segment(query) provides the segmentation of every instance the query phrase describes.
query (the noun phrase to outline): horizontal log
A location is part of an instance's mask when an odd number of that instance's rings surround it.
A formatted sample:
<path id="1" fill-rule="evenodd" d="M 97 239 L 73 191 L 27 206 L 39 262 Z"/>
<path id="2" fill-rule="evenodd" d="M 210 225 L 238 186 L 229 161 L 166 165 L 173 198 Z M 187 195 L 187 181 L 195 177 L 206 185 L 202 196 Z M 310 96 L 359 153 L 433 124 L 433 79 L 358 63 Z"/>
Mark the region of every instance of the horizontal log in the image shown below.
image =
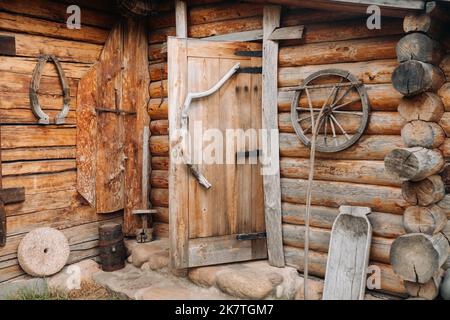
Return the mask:
<path id="1" fill-rule="evenodd" d="M 364 134 L 375 135 L 399 135 L 403 126 L 405 125 L 405 121 L 401 118 L 397 112 L 371 112 L 370 120 Z M 347 133 L 355 133 L 360 125 L 359 118 L 351 115 L 343 114 L 336 115 L 338 120 L 342 125 L 342 126 Z M 283 112 L 278 115 L 279 120 L 278 123 L 280 132 L 287 133 L 296 133 L 292 125 L 291 113 Z M 323 133 L 323 127 L 321 131 Z"/>
<path id="2" fill-rule="evenodd" d="M 444 129 L 438 124 L 434 122 L 427 122 L 420 120 L 416 120 L 406 124 L 401 131 L 401 135 L 404 143 L 406 147 L 421 147 L 433 149 L 433 148 L 437 148 L 444 143 L 446 136 Z"/>
<path id="3" fill-rule="evenodd" d="M 150 122 L 150 130 L 152 135 L 168 135 L 169 133 L 169 124 L 168 120 L 155 120 Z"/>
<path id="4" fill-rule="evenodd" d="M 36 66 L 37 62 L 37 58 L 17 57 L 12 57 L 2 56 L 0 59 L 0 71 L 5 71 L 30 75 L 33 71 Z M 82 63 L 62 62 L 61 66 L 67 78 L 73 78 L 80 79 L 88 71 L 92 64 Z M 53 63 L 47 63 L 44 68 L 42 75 L 47 77 L 48 76 L 57 77 L 58 75 L 56 67 Z"/>
<path id="5" fill-rule="evenodd" d="M 168 171 L 160 170 L 152 170 L 150 180 L 151 186 L 154 188 L 168 188 Z"/>
<path id="6" fill-rule="evenodd" d="M 231 6 L 225 3 L 216 3 L 208 5 L 201 5 L 203 6 L 189 8 L 188 25 L 194 25 L 213 22 L 223 21 L 256 16 L 262 16 L 262 5 L 258 5 L 245 3 L 236 3 Z M 149 20 L 149 24 L 152 29 L 171 27 L 175 26 L 175 16 L 172 11 L 165 13 L 160 13 L 153 18 Z"/>
<path id="7" fill-rule="evenodd" d="M 314 167 L 314 178 L 318 180 L 349 182 L 375 185 L 400 186 L 401 182 L 385 172 L 383 161 L 338 160 L 332 160 L 316 159 Z M 310 168 L 309 159 L 289 158 L 281 158 L 280 163 L 280 175 L 287 178 L 294 178 L 307 179 L 309 174 Z"/>
<path id="8" fill-rule="evenodd" d="M 152 169 L 157 170 L 168 170 L 169 164 L 169 159 L 170 158 L 166 157 L 153 156 L 151 160 L 151 165 Z"/>
<path id="9" fill-rule="evenodd" d="M 154 209 L 158 212 L 157 213 L 153 214 L 153 221 L 158 222 L 169 223 L 169 215 L 168 208 L 160 207 L 155 207 L 152 209 Z"/>
<path id="10" fill-rule="evenodd" d="M 166 238 L 166 240 L 169 236 L 169 224 L 167 223 L 162 223 L 158 222 L 153 225 L 153 235 L 155 239 L 161 239 Z"/>
<path id="11" fill-rule="evenodd" d="M 148 106 L 148 111 L 149 115 L 152 120 L 161 120 L 168 119 L 168 107 L 167 100 L 165 97 L 163 100 L 159 99 L 151 99 Z"/>
<path id="12" fill-rule="evenodd" d="M 445 213 L 439 206 L 435 205 L 431 205 L 427 207 L 416 206 L 408 207 L 405 211 L 403 217 L 403 222 L 405 229 L 407 233 L 422 233 L 426 234 L 431 235 L 441 232 L 446 226 L 448 221 Z"/>
<path id="13" fill-rule="evenodd" d="M 417 182 L 407 181 L 403 182 L 402 187 L 402 194 L 404 199 L 410 204 L 414 205 L 427 206 L 436 203 L 440 201 L 444 198 L 445 194 L 445 186 L 442 178 L 438 175 L 434 175 L 422 180 Z"/>
<path id="14" fill-rule="evenodd" d="M 72 159 L 73 160 L 58 160 L 36 161 L 16 162 L 2 163 L 2 177 L 14 175 L 16 176 L 19 175 L 31 174 L 40 173 L 54 173 L 67 171 L 72 170 L 76 170 L 76 161 Z"/>
<path id="15" fill-rule="evenodd" d="M 283 67 L 279 69 L 278 82 L 279 87 L 285 87 L 296 86 L 300 84 L 311 74 L 320 70 L 332 68 L 333 69 L 344 69 L 352 74 L 365 84 L 381 84 L 390 83 L 391 79 L 391 75 L 398 63 L 395 59 L 388 59 L 386 60 L 378 60 L 359 62 L 340 63 L 319 65 L 308 65 L 297 67 Z"/>
<path id="16" fill-rule="evenodd" d="M 376 186 L 341 182 L 323 181 L 316 180 L 313 184 L 312 189 L 312 204 L 333 207 L 338 207 L 342 205 L 346 205 L 370 207 L 375 211 L 398 214 L 402 214 L 407 204 L 402 198 L 400 188 L 381 186 Z M 282 200 L 288 202 L 301 204 L 305 204 L 307 180 L 282 178 L 281 181 Z"/>
<path id="17" fill-rule="evenodd" d="M 154 63 L 149 65 L 150 79 L 152 81 L 158 81 L 163 79 L 167 79 L 168 75 L 168 66 L 166 62 L 162 62 L 160 63 Z"/>
<path id="18" fill-rule="evenodd" d="M 396 176 L 403 181 L 409 180 L 412 181 L 419 181 L 438 173 L 443 167 L 445 163 L 442 153 L 437 149 L 428 149 L 420 147 L 413 148 L 393 149 L 385 158 L 385 167 L 388 173 L 390 173 Z"/>
<path id="19" fill-rule="evenodd" d="M 404 281 L 405 289 L 412 297 L 429 300 L 434 300 L 439 294 L 439 289 L 442 279 L 442 268 L 429 281 L 424 284 L 418 283 L 416 282 Z"/>
<path id="20" fill-rule="evenodd" d="M 434 38 L 437 39 L 443 30 L 442 26 L 443 27 L 441 22 L 437 20 L 432 18 L 429 14 L 420 13 L 418 14 L 410 14 L 405 17 L 403 23 L 403 28 L 406 33 L 417 32 L 421 32 L 429 35 Z"/>
<path id="21" fill-rule="evenodd" d="M 339 152 L 339 158 L 343 160 L 383 160 L 390 151 L 396 148 L 403 146 L 403 143 L 400 136 L 394 136 L 390 135 L 382 136 L 376 135 L 378 136 L 363 135 L 357 143 L 348 149 Z M 280 142 L 280 156 L 285 157 L 294 157 L 309 158 L 310 149 L 303 144 L 295 134 L 281 133 L 279 138 Z M 333 159 L 337 157 L 337 154 L 316 152 L 316 157 L 320 159 Z"/>
<path id="22" fill-rule="evenodd" d="M 397 274 L 407 281 L 425 283 L 431 279 L 441 267 L 447 259 L 449 250 L 449 245 L 448 241 L 443 235 L 439 233 L 433 236 L 420 233 L 413 233 L 404 235 L 396 239 L 393 243 L 390 255 L 393 268 Z"/>
<path id="23" fill-rule="evenodd" d="M 158 156 L 168 156 L 169 150 L 169 137 L 166 135 L 162 136 L 152 136 L 150 139 L 150 147 L 151 155 Z"/>
<path id="24" fill-rule="evenodd" d="M 410 60 L 400 64 L 394 71 L 392 77 L 392 82 L 395 89 L 405 96 L 413 96 L 426 91 L 437 92 L 445 82 L 445 75 L 439 68 L 434 65 L 414 60 Z"/>
<path id="25" fill-rule="evenodd" d="M 15 94 L 20 93 L 29 93 L 32 76 L 31 74 L 22 74 L 3 71 L 0 71 L 0 77 L 2 78 L 2 82 L 0 84 L 0 92 L 14 92 Z M 46 95 L 58 95 L 62 96 L 63 94 L 62 87 L 59 78 L 55 77 L 51 77 L 43 76 L 41 79 L 39 93 Z M 70 91 L 71 96 L 76 96 L 77 92 L 77 81 L 74 79 L 68 79 L 68 83 Z"/>
<path id="26" fill-rule="evenodd" d="M 405 233 L 403 226 L 402 215 L 379 212 L 372 212 L 368 217 L 373 229 L 373 235 L 386 238 L 395 238 Z M 339 209 L 335 208 L 312 205 L 310 213 L 310 226 L 320 228 L 331 229 L 336 218 L 339 213 Z M 305 225 L 306 205 L 283 202 L 282 206 L 283 222 L 286 223 L 298 225 Z"/>
<path id="27" fill-rule="evenodd" d="M 27 109 L 8 109 L 6 110 L 0 109 L 0 123 L 5 124 L 36 124 L 37 120 L 36 116 L 32 113 L 31 108 Z M 65 119 L 65 125 L 76 125 L 76 116 L 75 111 L 70 111 Z M 53 122 L 60 110 L 47 110 L 43 107 L 42 109 L 49 117 Z M 59 107 L 62 108 L 62 103 Z"/>
<path id="28" fill-rule="evenodd" d="M 55 39 L 41 36 L 0 31 L 0 35 L 5 35 L 14 36 L 16 40 L 16 53 L 18 56 L 31 57 L 36 57 L 42 54 L 55 55 L 61 61 L 89 63 L 95 63 L 99 57 L 103 47 L 102 45 L 86 43 L 76 41 Z"/>
<path id="29" fill-rule="evenodd" d="M 446 111 L 450 111 L 450 82 L 447 82 L 442 85 L 442 86 L 438 91 L 437 93 L 441 98 L 444 105 Z"/>
<path id="30" fill-rule="evenodd" d="M 165 43 L 161 43 L 153 44 L 149 45 L 148 52 L 150 62 L 151 61 L 161 61 L 167 58 L 167 53 L 165 49 L 166 49 L 166 43 L 164 42 Z"/>
<path id="31" fill-rule="evenodd" d="M 0 90 L 0 109 L 5 110 L 15 110 L 19 109 L 30 110 L 30 105 L 29 92 L 21 92 L 9 91 L 1 92 Z M 59 93 L 49 95 L 40 93 L 39 96 L 39 102 L 43 110 L 51 110 L 60 111 L 63 105 L 62 88 Z M 77 96 L 71 96 L 71 100 L 69 105 L 70 111 L 75 111 L 77 104 Z M 51 80 L 50 83 L 54 80 Z"/>
<path id="32" fill-rule="evenodd" d="M 35 17 L 58 22 L 65 23 L 67 19 L 67 15 L 66 13 L 68 5 L 60 2 L 41 0 L 34 0 L 33 2 L 27 3 L 19 1 L 11 1 L 9 0 L 0 2 L 0 9 L 3 11 L 11 12 L 23 15 Z M 81 3 L 82 19 L 83 26 L 95 26 L 107 29 L 113 26 L 116 20 L 116 15 L 102 11 L 89 9 L 91 7 Z"/>
<path id="33" fill-rule="evenodd" d="M 150 200 L 152 204 L 153 205 L 157 207 L 168 207 L 169 203 L 169 190 L 167 189 L 159 189 L 153 188 L 152 187 Z"/>
<path id="34" fill-rule="evenodd" d="M 2 161 L 12 161 L 35 160 L 60 159 L 76 159 L 76 151 L 75 146 L 69 146 L 67 147 L 26 147 L 11 149 L 6 149 L 2 150 Z"/>
<path id="35" fill-rule="evenodd" d="M 76 142 L 76 131 L 75 127 L 65 126 L 43 126 L 31 125 L 27 126 L 11 125 L 6 125 L 2 127 L 2 138 L 1 145 L 2 149 L 6 149 L 30 147 L 41 147 L 64 146 L 75 146 Z"/>
<path id="36" fill-rule="evenodd" d="M 423 120 L 421 121 L 439 122 L 441 119 L 445 111 L 443 103 L 439 96 L 437 94 L 429 92 L 425 92 L 423 93 L 409 98 L 407 97 L 402 98 L 398 107 L 398 112 L 402 118 L 406 121 Z"/>
<path id="37" fill-rule="evenodd" d="M 437 65 L 442 61 L 445 52 L 439 43 L 431 38 L 425 34 L 416 32 L 405 35 L 398 43 L 396 49 L 397 54 L 397 58 L 399 62 L 404 62 L 410 60 L 417 60 L 423 62 L 432 64 Z"/>
<path id="38" fill-rule="evenodd" d="M 381 271 L 381 291 L 387 292 L 400 295 L 405 295 L 406 293 L 401 279 L 395 274 L 390 266 L 386 264 L 369 262 L 369 265 L 373 265 L 379 267 Z M 316 276 L 324 278 L 326 268 L 327 254 L 319 252 L 311 251 L 309 253 L 309 270 L 310 274 Z M 284 249 L 286 264 L 302 271 L 304 270 L 304 249 L 289 246 L 285 246 Z"/>
<path id="39" fill-rule="evenodd" d="M 61 190 L 73 189 L 76 184 L 76 170 L 71 170 L 69 171 L 64 171 L 53 173 L 42 173 L 22 175 L 10 175 L 2 177 L 2 183 L 4 188 L 11 188 L 20 186 L 25 188 L 25 195 L 30 194 L 43 193 Z M 5 166 L 9 165 L 9 163 L 3 163 L 2 173 L 5 174 Z"/>
<path id="40" fill-rule="evenodd" d="M 373 111 L 396 111 L 402 95 L 395 90 L 391 84 L 378 84 L 374 85 L 365 85 L 371 107 Z M 293 94 L 293 92 L 286 92 L 280 91 L 278 97 L 278 107 L 279 111 L 290 112 Z M 321 107 L 327 98 L 330 90 L 315 90 L 311 97 L 313 106 L 316 107 Z M 307 101 L 303 94 L 300 100 L 300 104 L 306 105 Z M 343 100 L 346 101 L 352 100 L 356 97 L 350 94 Z M 450 89 L 449 91 L 449 102 L 450 100 Z"/>
<path id="41" fill-rule="evenodd" d="M 284 67 L 310 65 L 332 63 L 355 62 L 382 59 L 392 59 L 396 58 L 395 48 L 400 36 L 391 36 L 389 37 L 384 37 L 354 40 L 330 42 L 305 44 L 280 48 L 279 55 L 279 63 L 280 67 Z M 334 30 L 328 30 L 330 36 L 334 36 Z"/>
<path id="42" fill-rule="evenodd" d="M 150 97 L 153 98 L 159 98 L 163 97 L 163 98 L 167 97 L 168 93 L 168 89 L 167 87 L 168 83 L 167 80 L 165 80 L 161 81 L 151 82 L 149 90 L 150 92 Z"/>
<path id="43" fill-rule="evenodd" d="M 305 226 L 297 225 L 283 224 L 283 243 L 286 245 L 295 247 L 304 248 L 305 240 L 305 234 L 306 230 Z M 389 255 L 390 249 L 393 239 L 389 239 L 377 237 L 372 237 L 370 253 L 370 258 L 371 260 L 389 264 Z M 327 253 L 329 248 L 330 243 L 331 229 L 324 229 L 311 227 L 309 231 L 310 239 L 309 246 L 311 250 Z"/>
<path id="44" fill-rule="evenodd" d="M 55 38 L 73 40 L 87 43 L 104 44 L 109 34 L 109 30 L 102 29 L 85 25 L 80 29 L 71 29 L 67 28 L 66 22 L 62 23 L 54 22 L 46 20 L 33 18 L 21 15 L 7 13 L 5 12 L 0 12 L 0 30 L 5 30 L 15 32 L 25 33 Z"/>

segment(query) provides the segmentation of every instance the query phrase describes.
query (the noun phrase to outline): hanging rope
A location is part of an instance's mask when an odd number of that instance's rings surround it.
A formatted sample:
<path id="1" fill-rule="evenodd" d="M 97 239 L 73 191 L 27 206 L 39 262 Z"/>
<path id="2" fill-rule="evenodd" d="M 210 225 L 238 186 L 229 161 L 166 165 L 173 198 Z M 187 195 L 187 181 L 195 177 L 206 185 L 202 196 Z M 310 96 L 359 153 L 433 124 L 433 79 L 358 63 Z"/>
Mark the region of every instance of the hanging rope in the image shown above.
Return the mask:
<path id="1" fill-rule="evenodd" d="M 305 91 L 307 96 L 310 112 L 311 117 L 312 133 L 311 140 L 310 161 L 310 165 L 307 188 L 306 197 L 306 205 L 305 228 L 305 235 L 304 258 L 304 300 L 307 300 L 308 294 L 308 287 L 309 265 L 309 249 L 310 227 L 310 215 L 312 192 L 312 184 L 314 176 L 315 155 L 316 145 L 316 139 L 320 129 L 321 125 L 326 117 L 322 117 L 326 106 L 331 96 L 336 95 L 336 88 L 333 89 L 325 101 L 317 117 L 317 122 L 314 118 L 314 113 L 312 101 L 307 87 L 305 87 Z"/>

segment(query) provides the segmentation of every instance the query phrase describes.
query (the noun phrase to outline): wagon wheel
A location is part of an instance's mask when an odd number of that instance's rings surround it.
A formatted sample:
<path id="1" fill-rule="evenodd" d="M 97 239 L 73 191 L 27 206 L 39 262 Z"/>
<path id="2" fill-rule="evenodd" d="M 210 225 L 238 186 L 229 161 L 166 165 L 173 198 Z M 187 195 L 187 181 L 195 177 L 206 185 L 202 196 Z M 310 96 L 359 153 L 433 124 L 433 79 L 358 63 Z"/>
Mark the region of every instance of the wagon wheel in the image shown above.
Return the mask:
<path id="1" fill-rule="evenodd" d="M 329 69 L 319 71 L 307 77 L 302 85 L 296 89 L 291 108 L 291 118 L 294 129 L 301 140 L 306 146 L 311 147 L 311 138 L 314 126 L 319 125 L 316 141 L 316 149 L 320 152 L 338 152 L 348 148 L 358 141 L 367 126 L 370 108 L 366 91 L 363 84 L 353 75 L 346 71 L 337 69 Z"/>

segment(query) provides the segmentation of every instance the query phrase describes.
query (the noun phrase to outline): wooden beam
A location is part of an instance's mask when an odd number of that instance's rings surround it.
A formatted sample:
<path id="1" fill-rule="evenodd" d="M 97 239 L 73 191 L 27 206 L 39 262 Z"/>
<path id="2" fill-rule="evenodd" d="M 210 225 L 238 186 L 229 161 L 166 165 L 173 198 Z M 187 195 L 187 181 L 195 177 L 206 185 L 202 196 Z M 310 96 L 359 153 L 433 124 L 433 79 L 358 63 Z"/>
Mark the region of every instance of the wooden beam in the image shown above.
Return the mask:
<path id="1" fill-rule="evenodd" d="M 286 40 L 293 40 L 302 39 L 304 30 L 304 25 L 299 25 L 301 26 L 293 26 L 280 28 L 276 28 L 272 33 L 269 38 L 269 40 L 277 41 Z"/>
<path id="2" fill-rule="evenodd" d="M 6 55 L 15 56 L 16 54 L 16 44 L 15 37 L 11 36 L 6 36 L 0 35 L 0 55 Z"/>
<path id="3" fill-rule="evenodd" d="M 281 5 L 292 8 L 306 8 L 330 11 L 355 12 L 356 13 L 366 14 L 367 7 L 370 5 L 378 5 L 381 9 L 382 16 L 403 17 L 407 14 L 413 12 L 419 12 L 425 10 L 425 5 L 426 1 L 418 0 L 340 0 L 313 0 L 315 1 L 307 0 L 245 0 L 246 2 L 270 4 L 274 4 Z"/>
<path id="4" fill-rule="evenodd" d="M 188 37 L 187 18 L 187 5 L 186 1 L 180 0 L 175 0 L 175 6 L 176 28 L 176 36 L 180 38 L 186 38 Z"/>
<path id="5" fill-rule="evenodd" d="M 267 130 L 266 140 L 263 144 L 263 153 L 267 159 L 270 155 L 270 163 L 263 165 L 265 219 L 266 223 L 268 255 L 270 264 L 277 267 L 285 267 L 282 238 L 281 197 L 281 191 L 279 167 L 279 146 L 277 113 L 278 79 L 278 43 L 268 39 L 273 31 L 280 26 L 281 6 L 264 6 L 263 25 L 264 34 L 263 47 L 263 71 L 262 94 L 262 125 L 263 129 Z M 272 137 L 274 133 L 277 137 Z"/>
<path id="6" fill-rule="evenodd" d="M 204 40 L 213 41 L 255 41 L 262 40 L 263 38 L 263 30 L 261 29 L 256 29 L 258 30 L 245 31 L 241 32 L 231 33 L 220 35 L 207 37 L 203 38 Z"/>

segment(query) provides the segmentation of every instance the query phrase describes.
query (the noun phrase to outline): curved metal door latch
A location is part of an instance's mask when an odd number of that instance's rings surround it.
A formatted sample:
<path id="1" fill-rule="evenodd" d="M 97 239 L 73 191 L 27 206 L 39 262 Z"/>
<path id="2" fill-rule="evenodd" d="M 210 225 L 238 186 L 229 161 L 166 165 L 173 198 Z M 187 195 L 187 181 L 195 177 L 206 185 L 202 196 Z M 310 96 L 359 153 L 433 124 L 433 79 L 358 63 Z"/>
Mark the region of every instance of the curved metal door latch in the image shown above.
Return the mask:
<path id="1" fill-rule="evenodd" d="M 240 63 L 236 63 L 217 83 L 208 90 L 203 92 L 193 93 L 191 92 L 187 94 L 182 110 L 181 117 L 181 129 L 187 133 L 188 131 L 189 114 L 188 112 L 191 105 L 192 100 L 197 99 L 208 97 L 216 92 L 236 73 L 240 70 Z M 193 176 L 194 176 L 200 185 L 206 189 L 210 189 L 212 186 L 205 176 L 200 172 L 198 165 L 192 163 L 191 159 L 185 156 L 184 162 L 188 167 Z"/>
<path id="2" fill-rule="evenodd" d="M 70 96 L 70 91 L 66 77 L 59 61 L 55 56 L 51 55 L 41 55 L 35 68 L 33 72 L 30 88 L 30 100 L 33 112 L 35 116 L 39 118 L 38 123 L 41 124 L 49 124 L 50 122 L 49 117 L 42 109 L 39 102 L 38 93 L 43 70 L 45 65 L 48 61 L 52 61 L 55 65 L 57 69 L 59 76 L 60 81 L 63 88 L 63 106 L 61 110 L 57 115 L 55 119 L 55 124 L 64 124 L 67 116 L 69 112 Z"/>

